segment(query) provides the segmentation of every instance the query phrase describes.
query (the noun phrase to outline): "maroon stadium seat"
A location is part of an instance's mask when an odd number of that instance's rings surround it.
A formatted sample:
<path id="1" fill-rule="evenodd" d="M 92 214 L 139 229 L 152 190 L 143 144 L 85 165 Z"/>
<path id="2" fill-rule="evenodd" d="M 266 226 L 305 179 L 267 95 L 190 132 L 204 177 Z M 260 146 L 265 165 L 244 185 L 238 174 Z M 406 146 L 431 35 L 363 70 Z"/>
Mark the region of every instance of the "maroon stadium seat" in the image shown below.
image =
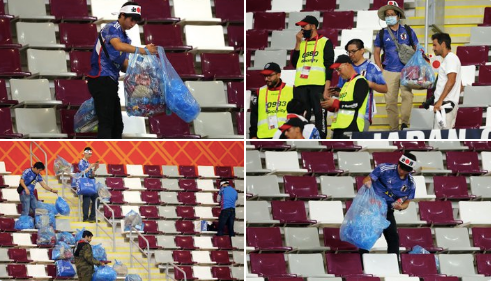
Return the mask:
<path id="1" fill-rule="evenodd" d="M 468 195 L 468 189 L 465 176 L 433 176 L 434 187 L 434 191 L 437 199 L 444 200 L 451 199 L 464 200 L 468 200 L 477 197 L 474 195 Z"/>
<path id="2" fill-rule="evenodd" d="M 242 51 L 244 48 L 244 29 L 243 25 L 229 25 L 227 28 L 227 33 L 228 45 L 234 47 L 235 52 L 236 51 Z"/>
<path id="3" fill-rule="evenodd" d="M 27 269 L 25 265 L 21 264 L 8 264 L 7 267 L 7 273 L 15 279 L 28 279 L 32 278 L 32 276 L 28 276 L 27 273 Z"/>
<path id="4" fill-rule="evenodd" d="M 162 247 L 157 245 L 157 240 L 156 236 L 146 235 L 144 235 L 144 238 L 148 240 L 148 243 L 149 249 L 162 249 Z M 140 248 L 146 250 L 147 246 L 147 244 L 145 240 L 140 236 L 138 236 L 138 240 L 139 246 Z"/>
<path id="5" fill-rule="evenodd" d="M 50 0 L 50 5 L 51 15 L 55 16 L 56 20 L 71 21 L 94 21 L 98 19 L 95 17 L 89 16 L 88 11 L 87 0 L 73 0 L 69 1 L 63 0 Z"/>
<path id="6" fill-rule="evenodd" d="M 180 188 L 184 191 L 200 191 L 197 187 L 197 183 L 195 179 L 179 179 L 178 183 Z"/>
<path id="7" fill-rule="evenodd" d="M 213 217 L 219 217 L 219 216 L 221 212 L 221 207 L 213 207 L 212 209 L 212 213 Z"/>
<path id="8" fill-rule="evenodd" d="M 312 224 L 317 222 L 313 220 L 308 220 L 306 211 L 305 206 L 303 201 L 271 201 L 271 208 L 272 216 L 274 220 L 278 220 L 282 223 L 293 224 Z"/>
<path id="9" fill-rule="evenodd" d="M 246 50 L 245 54 L 245 58 L 246 68 L 250 67 L 251 65 L 251 55 L 252 51 L 250 50 Z"/>
<path id="10" fill-rule="evenodd" d="M 305 9 L 301 10 L 303 11 L 327 11 L 331 12 L 335 10 L 336 8 L 336 0 L 307 0 L 306 2 Z"/>
<path id="11" fill-rule="evenodd" d="M 268 278 L 268 281 L 303 281 L 304 279 L 300 277 L 272 277 Z"/>
<path id="12" fill-rule="evenodd" d="M 232 263 L 230 260 L 229 256 L 228 251 L 218 250 L 216 251 L 212 251 L 210 252 L 210 256 L 212 261 L 219 265 L 228 265 Z"/>
<path id="13" fill-rule="evenodd" d="M 323 232 L 324 246 L 329 247 L 333 251 L 340 251 L 338 250 L 347 251 L 356 251 L 359 249 L 358 248 L 351 244 L 340 240 L 340 232 L 339 228 L 323 228 Z"/>
<path id="14" fill-rule="evenodd" d="M 193 192 L 178 192 L 177 198 L 179 202 L 180 202 L 186 205 L 197 205 L 198 203 L 196 200 L 195 193 Z"/>
<path id="15" fill-rule="evenodd" d="M 200 138 L 200 135 L 195 135 L 190 133 L 190 125 L 184 121 L 179 117 L 173 113 L 171 115 L 163 114 L 155 115 L 149 117 L 150 131 L 151 134 L 157 134 L 158 138 Z"/>
<path id="16" fill-rule="evenodd" d="M 70 51 L 69 54 L 70 62 L 70 66 L 71 72 L 75 72 L 78 76 L 87 76 L 89 73 L 91 69 L 91 58 L 92 52 L 88 51 Z"/>
<path id="17" fill-rule="evenodd" d="M 232 104 L 236 104 L 238 109 L 239 108 L 244 108 L 244 82 L 228 82 L 227 84 L 227 88 L 228 102 Z"/>
<path id="18" fill-rule="evenodd" d="M 22 138 L 23 136 L 22 134 L 16 133 L 13 132 L 11 115 L 10 108 L 0 108 L 0 120 L 7 120 L 5 121 L 0 122 L 0 138 Z"/>
<path id="19" fill-rule="evenodd" d="M 5 81 L 6 80 L 0 79 L 0 107 L 16 105 L 18 104 L 18 101 L 16 100 L 9 100 L 7 93 Z M 5 119 L 1 118 L 3 119 L 1 120 L 7 120 Z"/>
<path id="20" fill-rule="evenodd" d="M 423 277 L 423 280 L 426 281 L 458 281 L 460 280 L 459 277 L 453 276 L 438 276 L 434 275 L 436 276 L 427 276 Z"/>
<path id="21" fill-rule="evenodd" d="M 479 166 L 480 161 L 478 159 L 478 152 L 468 151 L 463 152 L 459 151 L 447 151 L 446 156 L 447 168 L 455 174 L 476 175 L 486 174 L 488 172 L 485 170 L 481 170 Z"/>
<path id="22" fill-rule="evenodd" d="M 361 149 L 363 147 L 356 145 L 355 145 L 353 141 L 321 141 L 322 146 L 323 145 L 326 145 L 327 148 L 336 151 L 356 151 Z"/>
<path id="23" fill-rule="evenodd" d="M 338 277 L 342 277 L 355 275 L 360 276 L 364 276 L 360 256 L 360 254 L 356 253 L 326 253 L 327 270 L 329 274 L 333 274 Z"/>
<path id="24" fill-rule="evenodd" d="M 352 276 L 348 276 L 344 278 L 345 280 L 346 281 L 379 281 L 382 280 L 378 277 L 368 277 Z"/>
<path id="25" fill-rule="evenodd" d="M 337 169 L 335 165 L 333 153 L 331 152 L 310 152 L 303 151 L 305 152 L 301 152 L 302 165 L 304 169 L 308 169 L 309 173 L 322 174 L 331 174 L 329 175 L 341 174 L 345 170 Z"/>
<path id="26" fill-rule="evenodd" d="M 185 251 L 177 250 L 172 252 L 172 256 L 175 263 L 183 265 L 184 264 L 193 264 L 192 255 L 191 251 Z"/>
<path id="27" fill-rule="evenodd" d="M 323 35 L 329 39 L 332 43 L 335 49 L 339 44 L 339 39 L 338 41 L 339 35 L 339 31 L 340 30 L 331 28 L 328 26 L 324 26 L 323 28 L 319 30 L 319 34 Z M 345 47 L 343 46 L 342 46 L 343 48 Z"/>
<path id="28" fill-rule="evenodd" d="M 196 74 L 195 67 L 194 55 L 190 53 L 184 52 L 179 53 L 166 53 L 166 56 L 176 71 L 183 80 L 195 80 L 203 78 L 204 76 L 200 74 Z"/>
<path id="29" fill-rule="evenodd" d="M 352 11 L 336 11 L 334 12 L 324 13 L 323 18 L 323 22 L 322 26 L 324 26 L 328 27 L 332 29 L 352 29 L 354 24 L 354 12 Z"/>
<path id="30" fill-rule="evenodd" d="M 481 26 L 491 26 L 491 7 L 486 7 L 484 10 L 484 14 L 483 23 L 478 25 Z"/>
<path id="31" fill-rule="evenodd" d="M 470 150 L 475 151 L 491 151 L 491 142 L 487 141 L 464 141 L 464 145 L 469 147 Z"/>
<path id="32" fill-rule="evenodd" d="M 124 187 L 124 185 L 123 178 L 109 177 L 105 179 L 106 187 L 107 185 L 108 189 L 115 190 L 125 190 L 129 188 Z"/>
<path id="33" fill-rule="evenodd" d="M 254 247 L 256 251 L 289 251 L 293 248 L 283 246 L 283 242 L 281 234 L 279 227 L 247 227 L 246 229 L 247 235 L 246 235 L 248 247 Z"/>
<path id="34" fill-rule="evenodd" d="M 196 233 L 194 229 L 194 223 L 193 221 L 183 220 L 179 220 L 175 222 L 175 227 L 177 231 L 178 232 L 182 234 L 196 234 Z"/>
<path id="35" fill-rule="evenodd" d="M 242 75 L 239 60 L 239 55 L 236 53 L 221 54 L 219 53 L 202 53 L 201 56 L 202 72 L 206 79 L 221 80 L 243 80 L 244 76 Z"/>
<path id="36" fill-rule="evenodd" d="M 242 111 L 236 113 L 237 131 L 238 135 L 244 135 L 244 112 Z"/>
<path id="37" fill-rule="evenodd" d="M 231 271 L 230 267 L 222 267 L 212 266 L 211 269 L 212 276 L 220 280 L 236 280 L 236 278 L 233 278 L 231 275 Z"/>
<path id="38" fill-rule="evenodd" d="M 381 7 L 387 5 L 388 0 L 373 0 L 373 5 L 371 9 L 369 10 L 377 10 Z M 403 10 L 404 4 L 404 0 L 394 0 L 397 2 L 398 6 L 402 8 Z"/>
<path id="39" fill-rule="evenodd" d="M 400 246 L 405 248 L 409 250 L 418 245 L 431 252 L 436 252 L 443 251 L 443 248 L 437 247 L 434 246 L 433 238 L 432 236 L 431 229 L 427 227 L 423 227 L 419 228 L 400 228 L 398 229 L 400 241 Z"/>
<path id="40" fill-rule="evenodd" d="M 120 219 L 124 218 L 124 215 L 122 213 L 122 211 L 121 206 L 116 205 L 112 205 L 109 207 L 113 210 L 115 219 Z M 104 205 L 104 215 L 107 219 L 111 219 L 112 217 L 112 213 L 110 209 L 108 207 Z"/>
<path id="41" fill-rule="evenodd" d="M 460 60 L 462 66 L 473 65 L 485 65 L 488 60 L 488 58 L 489 46 L 458 46 L 457 49 L 456 53 Z"/>
<path id="42" fill-rule="evenodd" d="M 5 184 L 3 176 L 0 175 L 0 188 L 5 188 L 9 187 L 9 186 Z"/>
<path id="43" fill-rule="evenodd" d="M 433 150 L 433 147 L 426 145 L 424 141 L 394 141 L 393 144 L 397 146 L 399 150 L 418 151 L 426 151 Z"/>
<path id="44" fill-rule="evenodd" d="M 126 174 L 124 165 L 122 164 L 107 164 L 108 174 L 110 174 L 117 177 L 125 177 L 129 175 L 127 174 Z"/>
<path id="45" fill-rule="evenodd" d="M 232 167 L 228 166 L 216 166 L 214 167 L 215 175 L 221 178 L 224 178 L 229 179 L 234 178 L 233 173 Z"/>
<path id="46" fill-rule="evenodd" d="M 98 35 L 97 28 L 96 24 L 92 24 L 88 23 L 84 24 L 76 23 L 59 23 L 59 36 L 61 44 L 65 44 L 67 48 L 84 49 L 92 49 Z M 83 36 L 80 35 L 83 34 Z"/>
<path id="47" fill-rule="evenodd" d="M 198 218 L 195 214 L 195 212 L 194 207 L 190 206 L 177 206 L 176 208 L 176 212 L 177 216 L 183 219 L 189 219 L 193 220 Z"/>
<path id="48" fill-rule="evenodd" d="M 254 70 L 252 71 L 247 71 L 246 74 L 246 90 L 257 91 L 261 87 L 265 85 L 265 81 L 263 76 L 260 74 L 261 70 Z"/>
<path id="49" fill-rule="evenodd" d="M 191 266 L 183 266 L 178 268 L 184 271 L 185 274 L 179 270 L 174 269 L 174 277 L 176 280 L 180 280 L 184 279 L 188 280 L 192 280 L 199 279 L 193 276 L 193 271 Z"/>
<path id="50" fill-rule="evenodd" d="M 184 45 L 183 41 L 182 36 L 181 26 L 177 25 L 148 24 L 143 26 L 145 44 L 149 44 L 152 43 L 159 46 L 163 46 L 165 50 L 178 51 L 187 51 L 192 49 L 192 46 Z"/>
<path id="51" fill-rule="evenodd" d="M 162 178 L 163 176 L 161 172 L 161 167 L 158 165 L 143 165 L 144 173 L 145 174 L 149 175 L 149 177 Z M 149 180 L 153 180 L 155 179 L 151 179 Z M 146 186 L 145 186 L 145 187 L 149 188 Z M 145 184 L 145 179 L 144 182 Z"/>
<path id="52" fill-rule="evenodd" d="M 194 245 L 194 240 L 192 236 L 176 236 L 175 239 L 175 243 L 178 248 L 183 249 L 192 250 L 197 249 Z"/>
<path id="53" fill-rule="evenodd" d="M 140 215 L 145 218 L 150 219 L 160 219 L 158 207 L 156 206 L 140 206 L 139 209 Z"/>
<path id="54" fill-rule="evenodd" d="M 271 1 L 257 0 L 249 0 L 247 1 L 246 2 L 246 12 L 254 12 L 271 10 Z"/>
<path id="55" fill-rule="evenodd" d="M 283 253 L 268 253 L 264 254 L 254 253 L 250 253 L 250 259 L 251 273 L 256 274 L 262 277 L 296 277 L 296 275 L 290 274 L 287 273 L 286 264 L 285 258 Z"/>
<path id="56" fill-rule="evenodd" d="M 477 271 L 478 274 L 482 274 L 486 276 L 491 276 L 491 254 L 485 254 L 477 253 L 475 256 L 476 261 Z"/>
<path id="57" fill-rule="evenodd" d="M 176 18 L 171 16 L 171 10 L 169 0 L 161 0 L 157 1 L 151 0 L 142 0 L 137 2 L 142 8 L 142 20 L 149 22 L 176 22 L 180 21 L 180 18 Z"/>
<path id="58" fill-rule="evenodd" d="M 11 22 L 10 18 L 4 17 L 0 17 L 0 48 L 19 48 L 22 46 L 21 44 L 13 43 L 11 31 Z"/>
<path id="59" fill-rule="evenodd" d="M 472 235 L 473 245 L 474 247 L 478 247 L 483 251 L 487 251 L 491 250 L 491 228 L 487 227 L 474 227 L 470 230 L 472 230 Z"/>
<path id="60" fill-rule="evenodd" d="M 165 189 L 163 188 L 162 187 L 162 183 L 160 179 L 158 178 L 144 178 L 144 182 L 143 184 L 146 189 L 156 191 L 162 191 Z M 159 166 L 155 166 L 157 167 L 160 169 L 160 167 Z M 160 174 L 160 170 L 159 171 Z"/>
<path id="61" fill-rule="evenodd" d="M 315 177 L 309 176 L 283 176 L 284 185 L 284 189 L 286 193 L 290 195 L 291 198 L 306 199 L 323 199 L 328 197 L 327 195 L 323 195 L 318 193 L 318 185 Z"/>
<path id="62" fill-rule="evenodd" d="M 258 50 L 258 49 L 262 50 L 268 47 L 268 32 L 269 31 L 260 29 L 258 30 L 254 29 L 246 30 L 246 34 L 247 46 L 246 45 L 247 50 Z"/>
<path id="63" fill-rule="evenodd" d="M 122 191 L 118 191 L 112 190 L 109 192 L 111 193 L 111 197 L 109 201 L 110 201 L 111 204 L 125 204 L 124 197 Z"/>
<path id="64" fill-rule="evenodd" d="M 423 277 L 424 276 L 439 275 L 436 264 L 435 257 L 433 254 L 401 254 L 401 265 L 403 274 L 407 274 L 411 276 Z"/>
<path id="65" fill-rule="evenodd" d="M 90 93 L 88 89 L 87 82 L 83 80 L 54 80 L 55 89 L 55 93 L 56 99 L 62 101 L 63 106 L 79 106 L 85 101 L 91 98 Z"/>
<path id="66" fill-rule="evenodd" d="M 253 28 L 256 29 L 260 29 L 272 31 L 273 30 L 283 30 L 285 27 L 286 12 L 256 12 L 254 15 L 254 24 Z"/>
<path id="67" fill-rule="evenodd" d="M 450 201 L 418 201 L 420 215 L 420 219 L 427 222 L 428 224 L 435 225 L 455 225 L 462 224 L 462 220 L 455 220 L 453 215 L 452 204 Z"/>
<path id="68" fill-rule="evenodd" d="M 395 151 L 397 152 L 373 152 L 372 155 L 374 161 L 374 165 L 377 166 L 383 163 L 397 164 L 403 152 L 399 152 Z"/>
<path id="69" fill-rule="evenodd" d="M 196 178 L 199 176 L 196 174 L 196 170 L 194 165 L 179 165 L 179 174 L 185 177 L 190 178 Z"/>
<path id="70" fill-rule="evenodd" d="M 60 109 L 60 114 L 61 132 L 67 134 L 69 138 L 96 138 L 97 134 L 98 133 L 76 133 L 74 129 L 74 117 L 77 111 L 77 109 Z M 78 81 L 76 80 L 71 80 L 74 81 Z M 84 81 L 82 80 L 77 80 L 80 81 Z"/>
<path id="71" fill-rule="evenodd" d="M 33 260 L 28 259 L 27 250 L 25 249 L 20 248 L 18 249 L 8 249 L 8 257 L 17 263 L 29 263 L 33 261 Z"/>
<path id="72" fill-rule="evenodd" d="M 3 232 L 17 232 L 17 230 L 15 228 L 15 220 L 12 218 L 7 218 L 3 217 L 5 218 L 0 218 L 0 231 Z M 3 239 L 0 238 L 0 246 L 1 244 Z M 11 240 L 10 242 L 12 242 Z"/>
<path id="73" fill-rule="evenodd" d="M 231 244 L 231 240 L 229 236 L 216 236 L 216 235 L 212 237 L 212 245 L 217 248 L 223 250 L 232 250 L 233 248 Z"/>
<path id="74" fill-rule="evenodd" d="M 227 22 L 232 23 L 244 23 L 244 0 L 214 0 L 215 6 L 215 13 L 216 17 L 222 19 L 222 24 Z"/>
<path id="75" fill-rule="evenodd" d="M 158 225 L 157 221 L 153 220 L 145 220 L 143 221 L 144 227 L 144 233 L 149 234 L 157 234 L 161 232 L 158 229 Z"/>
<path id="76" fill-rule="evenodd" d="M 480 65 L 479 68 L 478 81 L 474 83 L 473 82 L 473 86 L 490 86 L 491 84 L 491 66 L 489 65 Z"/>
<path id="77" fill-rule="evenodd" d="M 479 129 L 481 126 L 483 119 L 482 114 L 483 116 L 483 108 L 479 107 L 459 107 L 458 110 L 455 125 L 455 129 Z"/>
<path id="78" fill-rule="evenodd" d="M 256 149 L 265 150 L 287 150 L 291 148 L 291 145 L 286 144 L 285 141 L 266 141 L 268 142 L 260 141 L 250 141 L 250 144 L 255 146 Z"/>
<path id="79" fill-rule="evenodd" d="M 30 72 L 26 72 L 22 71 L 20 60 L 20 53 L 19 49 L 0 49 L 0 56 L 3 60 L 0 60 L 0 76 L 5 77 L 24 77 L 32 75 Z"/>
<path id="80" fill-rule="evenodd" d="M 156 191 L 141 191 L 141 197 L 142 201 L 148 204 L 153 205 L 159 205 L 160 203 L 160 197 L 158 192 Z"/>

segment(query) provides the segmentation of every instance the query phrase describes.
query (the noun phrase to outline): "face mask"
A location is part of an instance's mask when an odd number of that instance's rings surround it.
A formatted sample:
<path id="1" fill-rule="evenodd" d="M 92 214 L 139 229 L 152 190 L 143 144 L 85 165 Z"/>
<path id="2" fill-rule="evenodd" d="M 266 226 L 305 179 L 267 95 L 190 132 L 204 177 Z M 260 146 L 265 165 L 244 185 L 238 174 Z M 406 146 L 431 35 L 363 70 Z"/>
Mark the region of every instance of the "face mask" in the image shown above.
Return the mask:
<path id="1" fill-rule="evenodd" d="M 311 38 L 312 32 L 312 30 L 303 30 L 303 36 L 306 40 L 307 39 Z"/>
<path id="2" fill-rule="evenodd" d="M 385 22 L 386 20 L 387 25 L 391 26 L 397 24 L 397 16 L 388 16 L 390 17 L 385 17 Z"/>

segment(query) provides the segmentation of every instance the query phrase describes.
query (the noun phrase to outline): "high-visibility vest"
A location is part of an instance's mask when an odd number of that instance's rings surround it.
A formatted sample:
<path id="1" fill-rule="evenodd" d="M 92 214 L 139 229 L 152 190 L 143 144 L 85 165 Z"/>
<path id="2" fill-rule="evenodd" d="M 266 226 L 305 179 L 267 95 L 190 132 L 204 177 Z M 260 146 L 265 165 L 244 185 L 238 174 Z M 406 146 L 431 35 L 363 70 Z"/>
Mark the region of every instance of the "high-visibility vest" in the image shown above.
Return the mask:
<path id="1" fill-rule="evenodd" d="M 303 41 L 300 43 L 299 56 L 296 67 L 295 86 L 314 85 L 325 85 L 326 79 L 324 61 L 324 49 L 328 38 L 324 37 L 315 40 Z M 311 67 L 309 73 L 308 78 L 301 78 L 302 70 L 304 66 Z"/>
<path id="2" fill-rule="evenodd" d="M 258 98 L 258 113 L 257 136 L 259 138 L 272 138 L 280 126 L 284 124 L 287 120 L 287 103 L 293 99 L 293 87 L 284 84 L 283 88 L 281 90 L 281 94 L 279 97 L 280 91 L 278 90 L 272 91 L 267 89 L 267 86 L 260 88 Z M 278 124 L 278 128 L 274 129 L 269 129 L 268 115 L 276 115 Z M 266 92 L 268 96 L 266 105 Z"/>
<path id="3" fill-rule="evenodd" d="M 364 100 L 362 106 L 357 110 L 338 109 L 337 116 L 331 126 L 331 129 L 344 129 L 348 127 L 352 122 L 356 112 L 358 113 L 356 121 L 359 132 L 363 131 L 365 119 L 364 118 L 367 109 L 368 93 Z M 363 75 L 358 75 L 350 81 L 345 83 L 343 87 L 340 92 L 340 101 L 347 101 L 345 102 L 353 101 L 355 84 L 358 79 L 362 79 L 366 81 L 366 79 Z"/>

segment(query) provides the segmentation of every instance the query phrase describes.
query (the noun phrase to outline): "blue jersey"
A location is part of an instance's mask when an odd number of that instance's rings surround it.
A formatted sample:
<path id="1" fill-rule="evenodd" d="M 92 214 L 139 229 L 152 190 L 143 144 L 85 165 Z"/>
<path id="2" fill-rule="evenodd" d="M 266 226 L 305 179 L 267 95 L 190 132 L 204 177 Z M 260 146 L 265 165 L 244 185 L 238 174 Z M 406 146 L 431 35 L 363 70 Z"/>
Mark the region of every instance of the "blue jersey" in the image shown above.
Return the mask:
<path id="1" fill-rule="evenodd" d="M 355 71 L 359 74 L 365 77 L 367 80 L 377 84 L 384 85 L 386 84 L 385 80 L 384 80 L 382 72 L 378 66 L 369 60 L 365 60 L 362 64 L 358 65 L 359 66 L 353 64 Z M 371 122 L 374 104 L 373 89 L 369 89 L 369 97 L 367 105 L 367 109 L 365 115 L 365 119 Z M 342 88 L 346 81 L 346 80 L 341 77 L 339 77 L 338 87 Z"/>
<path id="2" fill-rule="evenodd" d="M 404 66 L 400 60 L 397 51 L 396 46 L 388 32 L 387 28 L 384 28 L 383 38 L 384 42 L 385 54 L 385 58 L 382 63 L 385 70 L 393 72 L 400 72 Z M 399 28 L 397 31 L 393 31 L 394 36 L 398 41 L 399 44 L 403 44 L 410 45 L 409 37 L 405 28 L 403 25 L 399 24 Z M 411 33 L 414 45 L 417 45 L 419 42 L 416 35 L 413 29 Z M 381 47 L 380 41 L 379 34 L 378 32 L 375 40 L 373 45 L 376 47 Z"/>
<path id="3" fill-rule="evenodd" d="M 23 179 L 26 186 L 29 189 L 31 196 L 34 196 L 34 192 L 35 186 L 37 182 L 42 182 L 43 180 L 41 175 L 39 174 L 35 174 L 30 167 L 29 169 L 24 170 L 23 175 L 22 173 L 21 179 Z M 22 194 L 25 194 L 25 190 L 24 191 L 23 189 Z"/>
<path id="4" fill-rule="evenodd" d="M 114 38 L 119 38 L 121 42 L 131 44 L 131 40 L 127 35 L 125 31 L 123 31 L 118 21 L 108 23 L 101 31 L 101 35 L 104 41 L 109 57 L 108 59 L 102 47 L 102 42 L 97 38 L 91 57 L 91 70 L 89 73 L 88 77 L 95 78 L 102 76 L 108 76 L 117 82 L 119 77 L 119 72 L 121 69 L 125 60 L 128 59 L 129 54 L 117 50 L 110 44 L 110 40 Z"/>
<path id="5" fill-rule="evenodd" d="M 90 165 L 90 163 L 86 160 L 84 158 L 79 161 L 78 167 L 80 171 L 81 172 L 87 169 Z M 91 177 L 92 175 L 92 170 L 90 170 L 84 175 L 87 177 Z"/>
<path id="6" fill-rule="evenodd" d="M 233 187 L 229 186 L 224 186 L 226 187 L 221 188 L 219 192 L 220 197 L 221 195 L 221 200 L 220 204 L 222 207 L 222 209 L 235 208 L 235 202 L 236 202 L 238 198 L 238 194 L 236 190 Z"/>
<path id="7" fill-rule="evenodd" d="M 385 163 L 376 167 L 369 176 L 372 180 L 372 185 L 376 193 L 384 199 L 387 203 L 389 205 L 396 201 L 396 200 L 400 198 L 407 197 L 406 200 L 414 199 L 415 193 L 415 184 L 412 175 L 408 174 L 405 179 L 400 179 L 398 172 L 398 165 Z"/>

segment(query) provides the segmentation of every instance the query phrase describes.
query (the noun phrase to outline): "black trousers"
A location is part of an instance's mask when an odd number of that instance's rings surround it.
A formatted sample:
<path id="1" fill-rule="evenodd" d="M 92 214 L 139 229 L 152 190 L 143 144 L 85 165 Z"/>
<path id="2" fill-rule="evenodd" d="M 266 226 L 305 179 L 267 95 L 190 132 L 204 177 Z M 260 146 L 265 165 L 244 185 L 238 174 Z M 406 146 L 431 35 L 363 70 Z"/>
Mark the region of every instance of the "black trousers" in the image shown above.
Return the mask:
<path id="1" fill-rule="evenodd" d="M 83 219 L 84 221 L 88 219 L 91 220 L 95 220 L 96 210 L 96 206 L 96 199 L 98 196 L 98 194 L 95 194 L 90 196 L 88 195 L 83 195 Z M 91 205 L 90 212 L 90 216 L 89 213 L 89 206 Z M 92 205 L 91 203 L 92 201 Z"/>
<path id="2" fill-rule="evenodd" d="M 387 253 L 394 253 L 396 254 L 398 259 L 399 259 L 399 235 L 398 235 L 396 222 L 394 216 L 394 211 L 393 209 L 389 209 L 387 213 L 387 219 L 390 223 L 389 227 L 384 230 L 383 234 L 387 242 L 388 248 Z M 362 254 L 370 252 L 368 251 L 363 249 L 359 249 L 359 253 Z"/>
<path id="3" fill-rule="evenodd" d="M 219 220 L 217 232 L 217 236 L 223 236 L 225 225 L 227 225 L 229 234 L 230 237 L 235 236 L 234 230 L 235 212 L 235 208 L 229 208 L 221 211 L 219 218 Z"/>
<path id="4" fill-rule="evenodd" d="M 327 125 L 326 121 L 327 115 L 327 110 L 323 109 L 320 103 L 322 99 L 324 90 L 324 86 L 314 85 L 307 85 L 305 86 L 299 86 L 294 88 L 293 94 L 294 98 L 302 101 L 307 109 L 307 113 L 305 118 L 309 121 L 312 115 L 316 116 L 315 117 L 315 125 L 319 132 L 322 139 L 325 139 L 327 135 Z"/>
<path id="5" fill-rule="evenodd" d="M 120 100 L 118 94 L 118 83 L 107 76 L 101 76 L 97 78 L 88 78 L 88 87 L 90 93 L 94 99 L 95 110 L 99 121 L 98 126 L 98 139 L 122 139 L 123 125 Z"/>

